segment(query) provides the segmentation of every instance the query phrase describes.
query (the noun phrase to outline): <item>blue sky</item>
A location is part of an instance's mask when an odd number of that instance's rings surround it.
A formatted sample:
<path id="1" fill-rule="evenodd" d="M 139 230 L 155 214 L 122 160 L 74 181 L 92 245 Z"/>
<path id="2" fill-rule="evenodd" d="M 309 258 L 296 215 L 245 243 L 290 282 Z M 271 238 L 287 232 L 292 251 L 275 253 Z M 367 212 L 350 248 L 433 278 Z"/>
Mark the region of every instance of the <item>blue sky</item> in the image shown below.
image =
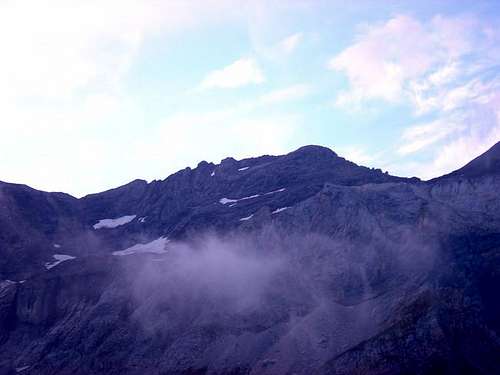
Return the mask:
<path id="1" fill-rule="evenodd" d="M 305 144 L 321 144 L 360 164 L 387 170 L 392 174 L 430 178 L 456 169 L 500 140 L 500 3 L 496 1 L 425 1 L 418 5 L 413 1 L 188 1 L 106 0 L 73 1 L 7 0 L 0 3 L 0 43 L 3 52 L 0 62 L 0 180 L 23 183 L 48 191 L 64 191 L 77 196 L 112 188 L 136 178 L 161 179 L 186 166 L 195 167 L 201 159 L 217 163 L 228 155 L 236 158 L 289 152 Z"/>

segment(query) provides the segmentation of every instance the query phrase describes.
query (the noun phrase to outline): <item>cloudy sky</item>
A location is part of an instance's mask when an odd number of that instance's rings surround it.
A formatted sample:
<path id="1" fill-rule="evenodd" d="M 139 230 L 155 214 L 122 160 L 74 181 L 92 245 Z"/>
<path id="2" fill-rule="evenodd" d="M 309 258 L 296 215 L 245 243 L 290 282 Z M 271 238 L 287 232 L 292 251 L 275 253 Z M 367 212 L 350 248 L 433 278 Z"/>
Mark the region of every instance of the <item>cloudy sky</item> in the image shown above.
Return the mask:
<path id="1" fill-rule="evenodd" d="M 161 179 L 186 166 L 195 167 L 201 159 L 218 163 L 223 158 L 286 153 L 306 144 L 324 145 L 358 164 L 385 169 L 392 174 L 430 178 L 456 169 L 500 140 L 500 1 L 484 1 L 410 1 L 325 1 L 123 0 L 0 0 L 0 180 L 23 183 L 48 191 L 64 191 L 77 196 L 112 188 L 136 178 Z"/>

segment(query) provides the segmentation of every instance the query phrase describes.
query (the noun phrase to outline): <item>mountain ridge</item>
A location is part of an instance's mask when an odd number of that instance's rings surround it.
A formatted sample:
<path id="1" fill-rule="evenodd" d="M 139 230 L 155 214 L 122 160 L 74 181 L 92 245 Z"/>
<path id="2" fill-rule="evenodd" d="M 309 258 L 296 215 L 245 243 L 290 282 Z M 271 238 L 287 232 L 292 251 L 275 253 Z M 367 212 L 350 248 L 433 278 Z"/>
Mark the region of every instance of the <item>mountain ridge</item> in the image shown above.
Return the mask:
<path id="1" fill-rule="evenodd" d="M 0 183 L 0 370 L 28 369 L 35 374 L 278 374 L 367 373 L 449 374 L 462 373 L 493 374 L 500 365 L 500 343 L 495 338 L 500 334 L 500 310 L 495 287 L 500 281 L 500 202 L 497 192 L 500 181 L 497 164 L 472 163 L 474 171 L 428 181 L 397 177 L 349 162 L 332 151 L 318 146 L 306 146 L 284 156 L 267 156 L 238 160 L 227 158 L 217 165 L 201 161 L 196 168 L 183 169 L 162 180 L 149 182 L 137 179 L 123 186 L 78 199 L 62 193 L 45 193 L 20 185 Z M 496 148 L 484 158 L 496 160 Z"/>
<path id="2" fill-rule="evenodd" d="M 500 143 L 462 168 L 450 174 L 429 181 L 393 176 L 376 169 L 359 166 L 339 156 L 328 148 L 314 145 L 304 146 L 285 155 L 273 156 L 267 155 L 239 160 L 227 157 L 218 164 L 201 161 L 195 169 L 185 168 L 163 179 L 150 182 L 138 179 L 112 189 L 78 198 L 59 192 L 42 192 L 22 184 L 0 183 L 0 203 L 5 207 L 0 217 L 0 235 L 5 248 L 0 251 L 9 254 L 0 264 L 0 272 L 12 263 L 13 249 L 28 246 L 31 258 L 39 267 L 49 261 L 52 243 L 59 243 L 67 232 L 78 241 L 70 241 L 67 250 L 69 254 L 78 255 L 81 240 L 89 253 L 99 252 L 98 246 L 117 251 L 132 243 L 128 236 L 132 234 L 132 242 L 145 237 L 152 240 L 161 236 L 180 237 L 199 228 L 227 231 L 234 227 L 235 214 L 246 217 L 260 210 L 263 205 L 268 206 L 270 212 L 292 206 L 320 192 L 326 183 L 348 186 L 354 186 L 372 183 L 398 182 L 412 184 L 436 185 L 435 193 L 443 180 L 462 178 L 464 167 L 473 178 L 479 176 L 478 172 L 470 173 L 472 168 L 491 175 L 491 170 L 474 167 L 478 164 L 485 165 L 484 160 L 496 160 Z M 100 220 L 115 218 L 128 215 L 137 215 L 136 219 L 128 225 L 133 233 L 128 234 L 125 241 L 121 240 L 125 226 L 112 231 L 104 230 L 97 232 L 91 227 Z M 27 244 L 18 240 L 27 229 L 40 240 Z M 229 211 L 218 201 L 223 199 L 238 200 L 235 208 Z M 137 220 L 148 216 L 150 221 L 137 225 Z M 281 189 L 287 189 L 279 194 L 267 194 Z M 17 230 L 11 223 L 21 220 Z M 256 195 L 258 199 L 239 199 Z M 26 255 L 23 251 L 20 260 Z"/>
<path id="3" fill-rule="evenodd" d="M 175 175 L 184 173 L 202 168 L 224 166 L 226 168 L 238 166 L 243 166 L 260 161 L 266 163 L 281 158 L 288 158 L 292 159 L 298 157 L 304 156 L 312 160 L 316 157 L 332 157 L 342 159 L 354 166 L 371 170 L 381 171 L 380 169 L 367 167 L 354 163 L 340 156 L 334 151 L 326 147 L 318 145 L 306 145 L 299 148 L 286 154 L 274 155 L 263 155 L 255 157 L 250 157 L 237 160 L 231 157 L 224 157 L 219 164 L 205 161 L 200 161 L 196 168 L 187 167 L 179 170 L 162 179 L 149 182 L 143 179 L 135 179 L 122 185 L 94 193 L 87 194 L 79 198 L 72 196 L 77 199 L 83 199 L 87 197 L 126 187 L 130 185 L 143 184 L 149 184 L 160 181 L 162 182 Z M 38 191 L 42 191 L 48 193 L 59 193 L 73 195 L 59 191 L 47 191 L 34 188 L 22 183 L 15 183 L 4 181 L 0 181 L 0 183 L 15 185 L 26 186 Z M 410 177 L 416 180 L 417 177 Z M 406 177 L 397 177 L 403 179 Z"/>
<path id="4" fill-rule="evenodd" d="M 317 154 L 330 155 L 344 160 L 358 167 L 379 171 L 382 169 L 377 168 L 372 168 L 359 165 L 340 156 L 333 150 L 327 147 L 318 145 L 306 145 L 299 148 L 286 154 L 274 155 L 264 155 L 256 157 L 245 158 L 238 160 L 231 157 L 223 158 L 219 164 L 205 161 L 200 161 L 195 168 L 187 167 L 177 171 L 166 177 L 162 180 L 153 180 L 149 182 L 143 179 L 135 179 L 122 185 L 101 191 L 87 194 L 79 198 L 65 192 L 59 191 L 47 191 L 34 188 L 26 184 L 9 182 L 0 180 L 0 184 L 7 184 L 27 187 L 31 189 L 48 193 L 58 193 L 68 195 L 79 200 L 100 194 L 138 184 L 149 184 L 160 181 L 165 181 L 170 177 L 179 174 L 186 173 L 183 171 L 193 171 L 199 168 L 216 167 L 225 164 L 239 165 L 261 159 L 272 159 L 299 155 L 304 153 L 309 154 Z M 464 171 L 469 170 L 476 166 L 477 169 L 478 164 L 485 164 L 490 165 L 500 161 L 500 140 L 486 151 L 465 165 L 452 172 L 427 180 L 422 180 L 417 177 L 402 177 L 390 175 L 397 178 L 426 182 L 434 181 L 442 178 L 463 175 Z M 482 172 L 492 172 L 497 170 L 496 164 L 490 168 L 484 168 Z"/>

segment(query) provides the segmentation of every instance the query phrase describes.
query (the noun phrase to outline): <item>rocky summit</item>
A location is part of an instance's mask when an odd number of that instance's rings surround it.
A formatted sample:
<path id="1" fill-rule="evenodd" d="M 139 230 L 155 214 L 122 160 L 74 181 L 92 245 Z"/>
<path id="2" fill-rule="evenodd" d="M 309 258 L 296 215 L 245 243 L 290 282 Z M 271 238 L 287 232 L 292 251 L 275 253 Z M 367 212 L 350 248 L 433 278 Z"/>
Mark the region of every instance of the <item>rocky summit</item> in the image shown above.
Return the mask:
<path id="1" fill-rule="evenodd" d="M 498 374 L 500 370 L 500 213 L 500 143 L 459 170 L 431 181 L 399 177 L 351 163 L 325 147 L 307 146 L 283 156 L 264 156 L 240 160 L 228 158 L 216 165 L 205 161 L 158 181 L 135 180 L 126 185 L 79 199 L 63 193 L 47 193 L 18 184 L 0 183 L 0 374 L 477 374 Z"/>

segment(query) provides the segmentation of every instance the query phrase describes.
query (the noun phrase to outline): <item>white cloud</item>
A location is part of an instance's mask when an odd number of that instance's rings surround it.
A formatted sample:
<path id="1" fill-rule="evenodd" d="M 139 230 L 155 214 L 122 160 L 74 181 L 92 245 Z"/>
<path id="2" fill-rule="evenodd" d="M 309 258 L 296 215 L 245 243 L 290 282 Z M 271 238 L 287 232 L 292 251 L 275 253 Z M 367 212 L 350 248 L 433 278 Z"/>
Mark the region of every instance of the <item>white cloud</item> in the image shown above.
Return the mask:
<path id="1" fill-rule="evenodd" d="M 291 115 L 255 115 L 240 109 L 229 109 L 225 110 L 195 114 L 191 113 L 178 113 L 165 119 L 155 132 L 148 139 L 135 142 L 132 154 L 137 158 L 136 162 L 142 165 L 155 164 L 155 160 L 167 162 L 166 167 L 170 173 L 189 165 L 193 167 L 201 160 L 217 162 L 223 158 L 229 156 L 241 158 L 264 154 L 280 154 L 289 151 L 290 144 L 293 140 L 298 121 L 296 117 Z M 152 175 L 145 175 L 144 178 L 153 178 L 158 171 L 152 171 Z"/>
<path id="2" fill-rule="evenodd" d="M 293 52 L 303 40 L 303 34 L 299 32 L 300 33 L 295 33 L 290 35 L 282 40 L 279 45 L 281 50 L 286 53 L 288 54 Z"/>
<path id="3" fill-rule="evenodd" d="M 393 102 L 400 100 L 404 83 L 408 79 L 419 75 L 426 71 L 433 63 L 434 55 L 428 48 L 430 36 L 428 36 L 420 23 L 408 16 L 398 16 L 381 25 L 371 28 L 365 33 L 359 36 L 355 43 L 330 60 L 328 65 L 330 69 L 344 72 L 347 76 L 351 86 L 350 90 L 341 94 L 338 99 L 338 104 L 347 104 L 366 99 L 374 99 L 378 98 Z"/>
<path id="4" fill-rule="evenodd" d="M 457 169 L 463 166 L 478 156 L 485 152 L 500 140 L 500 126 L 498 125 L 488 131 L 486 136 L 475 134 L 469 134 L 462 136 L 443 146 L 442 150 L 438 153 L 436 158 L 432 162 L 430 166 L 426 167 L 420 166 L 421 170 L 421 175 L 425 178 L 430 178 L 437 177 Z"/>
<path id="5" fill-rule="evenodd" d="M 287 87 L 271 91 L 261 96 L 260 102 L 264 104 L 273 104 L 288 101 L 304 98 L 306 96 L 311 93 L 311 89 L 308 85 L 302 84 L 298 84 Z"/>
<path id="6" fill-rule="evenodd" d="M 189 29 L 220 21 L 225 17 L 233 17 L 242 10 L 229 0 L 206 0 L 201 6 L 198 1 L 102 0 L 74 1 L 68 0 L 0 1 L 0 45 L 2 57 L 0 61 L 0 105 L 2 109 L 0 123 L 0 180 L 27 183 L 37 188 L 64 191 L 78 195 L 83 193 L 111 187 L 130 178 L 123 168 L 121 157 L 127 153 L 123 145 L 142 127 L 141 116 L 135 113 L 136 105 L 126 91 L 125 81 L 145 41 L 153 36 L 160 37 L 165 44 L 174 36 Z"/>
<path id="7" fill-rule="evenodd" d="M 491 95 L 495 93 L 499 86 L 499 82 L 495 80 L 488 80 L 484 81 L 480 78 L 470 78 L 469 80 L 463 81 L 456 81 L 450 84 L 440 86 L 436 85 L 432 87 L 427 83 L 420 84 L 415 82 L 411 84 L 412 93 L 413 95 L 412 100 L 417 115 L 425 114 L 431 112 L 450 112 L 462 109 L 469 106 L 486 102 Z"/>
<path id="8" fill-rule="evenodd" d="M 399 15 L 386 22 L 367 29 L 359 35 L 355 43 L 330 60 L 328 68 L 346 73 L 350 86 L 349 90 L 342 92 L 337 99 L 338 105 L 347 105 L 370 99 L 380 99 L 394 103 L 409 100 L 413 101 L 417 111 L 423 111 L 425 108 L 419 104 L 423 96 L 439 94 L 439 90 L 465 72 L 460 69 L 471 55 L 478 54 L 484 57 L 490 45 L 483 40 L 484 33 L 477 20 L 469 17 L 448 18 L 437 16 L 426 24 L 408 16 Z"/>
<path id="9" fill-rule="evenodd" d="M 442 85 L 447 83 L 455 79 L 458 75 L 460 71 L 459 67 L 457 62 L 452 62 L 440 68 L 433 73 L 429 75 L 428 81 L 432 84 L 437 86 L 438 85 Z"/>
<path id="10" fill-rule="evenodd" d="M 366 28 L 358 36 L 354 43 L 329 61 L 329 69 L 345 73 L 348 79 L 348 89 L 337 95 L 336 104 L 350 109 L 373 99 L 392 104 L 408 104 L 412 106 L 415 116 L 427 115 L 426 122 L 408 127 L 403 132 L 395 153 L 401 156 L 413 155 L 418 151 L 425 161 L 401 162 L 407 167 L 406 174 L 427 178 L 450 172 L 459 167 L 500 139 L 498 118 L 495 114 L 499 104 L 500 81 L 491 74 L 498 61 L 500 33 L 498 27 L 492 27 L 470 16 L 452 17 L 436 16 L 426 23 L 408 16 L 400 15 L 380 24 Z"/>
<path id="11" fill-rule="evenodd" d="M 408 176 L 417 176 L 423 179 L 431 179 L 449 173 L 462 167 L 475 158 L 485 152 L 500 140 L 500 124 L 489 128 L 485 135 L 480 132 L 466 132 L 448 142 L 441 145 L 438 151 L 430 160 L 423 162 L 416 161 L 403 163 L 396 163 L 389 167 L 390 171 L 398 174 Z"/>
<path id="12" fill-rule="evenodd" d="M 316 5 L 311 2 L 297 1 L 270 1 L 254 0 L 245 2 L 245 13 L 247 17 L 248 35 L 254 53 L 262 60 L 275 61 L 281 61 L 298 48 L 304 40 L 305 34 L 297 30 L 296 27 L 301 24 L 301 20 L 315 16 Z"/>
<path id="13" fill-rule="evenodd" d="M 467 107 L 467 111 L 461 111 L 462 117 L 444 117 L 428 124 L 412 127 L 406 130 L 402 137 L 402 144 L 398 150 L 401 155 L 409 154 L 425 148 L 431 149 L 429 153 L 425 155 L 422 161 L 400 162 L 390 167 L 391 171 L 405 175 L 415 175 L 425 179 L 437 177 L 462 167 L 474 158 L 486 151 L 496 143 L 500 141 L 500 90 L 480 104 Z"/>
<path id="14" fill-rule="evenodd" d="M 200 88 L 204 89 L 217 88 L 235 88 L 248 85 L 265 83 L 265 77 L 258 64 L 253 58 L 242 58 L 223 68 L 209 73 L 203 80 L 200 85 Z"/>
<path id="15" fill-rule="evenodd" d="M 150 1 L 126 0 L 113 0 L 76 2 L 59 0 L 51 1 L 31 1 L 21 0 L 13 2 L 3 2 L 0 6 L 0 44 L 3 50 L 0 62 L 0 79 L 3 83 L 1 87 L 9 87 L 8 93 L 0 96 L 26 96 L 61 97 L 72 93 L 76 90 L 92 87 L 105 90 L 117 84 L 119 80 L 128 69 L 139 47 L 146 36 L 157 32 L 171 32 L 191 26 L 196 21 L 197 15 L 193 10 L 193 4 L 180 2 L 158 3 Z"/>
<path id="16" fill-rule="evenodd" d="M 0 180 L 25 183 L 40 189 L 64 191 L 78 196 L 116 186 L 137 177 L 150 179 L 161 177 L 203 159 L 217 161 L 226 156 L 244 157 L 268 153 L 283 153 L 288 151 L 298 120 L 294 115 L 257 114 L 264 105 L 300 97 L 307 89 L 299 85 L 291 89 L 271 93 L 263 99 L 217 112 L 197 112 L 196 108 L 172 115 L 158 125 L 159 113 L 145 113 L 137 99 L 140 94 L 127 92 L 127 81 L 146 44 L 153 39 L 168 48 L 169 41 L 185 32 L 229 19 L 247 21 L 246 3 L 229 0 L 186 1 L 110 0 L 80 2 L 69 0 L 18 1 L 0 2 L 0 44 L 2 51 L 0 62 L 0 104 L 2 108 L 0 126 Z M 265 82 L 265 77 L 256 59 L 243 58 L 211 77 L 206 85 L 214 87 L 229 87 Z"/>
<path id="17" fill-rule="evenodd" d="M 462 122 L 463 129 L 454 137 L 447 142 L 438 147 L 430 163 L 425 163 L 418 166 L 421 175 L 425 178 L 430 178 L 439 176 L 443 174 L 448 173 L 461 167 L 487 150 L 500 140 L 500 89 L 494 94 L 493 94 L 485 101 L 468 109 L 467 115 Z"/>
<path id="18" fill-rule="evenodd" d="M 352 146 L 336 147 L 332 147 L 332 151 L 333 150 L 338 153 L 338 155 L 346 159 L 359 165 L 367 166 L 378 160 L 380 157 L 380 153 L 375 154 L 367 152 L 363 147 L 359 146 L 351 145 Z"/>
<path id="19" fill-rule="evenodd" d="M 421 150 L 443 139 L 453 133 L 464 129 L 465 127 L 461 119 L 455 120 L 451 118 L 447 118 L 445 119 L 438 119 L 429 123 L 416 125 L 406 128 L 402 135 L 403 144 L 398 148 L 397 152 L 401 155 L 407 155 Z"/>
<path id="20" fill-rule="evenodd" d="M 225 17 L 235 18 L 242 9 L 229 0 L 208 0 L 201 3 L 192 0 L 180 1 L 124 0 L 89 0 L 84 2 L 71 0 L 18 0 L 0 2 L 0 43 L 2 55 L 0 62 L 0 101 L 12 101 L 22 97 L 65 98 L 69 95 L 86 90 L 105 91 L 115 90 L 131 66 L 144 40 L 153 35 L 171 36 L 184 30 L 208 23 L 218 22 Z"/>

